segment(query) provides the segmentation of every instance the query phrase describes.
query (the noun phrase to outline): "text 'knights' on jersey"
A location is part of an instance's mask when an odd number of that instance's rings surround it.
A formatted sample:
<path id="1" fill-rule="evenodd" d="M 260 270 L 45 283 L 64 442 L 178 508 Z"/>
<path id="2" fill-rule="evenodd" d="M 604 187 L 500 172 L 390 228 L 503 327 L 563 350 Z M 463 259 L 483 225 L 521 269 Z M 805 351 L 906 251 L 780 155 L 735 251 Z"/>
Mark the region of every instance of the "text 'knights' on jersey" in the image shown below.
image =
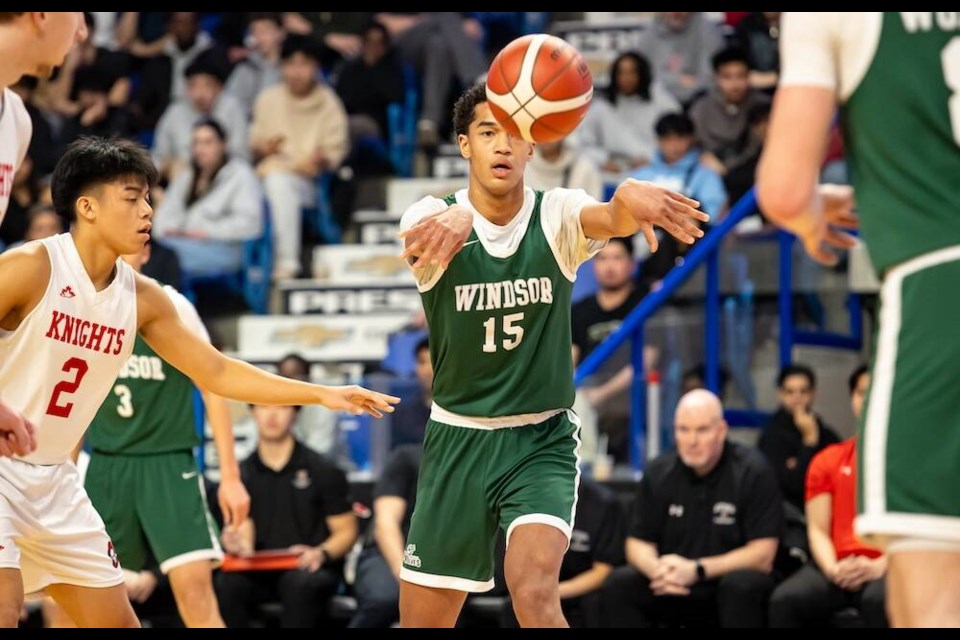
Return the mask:
<path id="1" fill-rule="evenodd" d="M 84 267 L 70 234 L 62 234 L 41 241 L 49 257 L 51 268 L 50 280 L 43 296 L 15 331 L 0 331 L 0 387 L 4 400 L 37 428 L 37 450 L 22 459 L 35 464 L 57 464 L 66 460 L 86 430 L 132 350 L 137 327 L 136 284 L 133 270 L 121 260 L 117 260 L 115 277 L 105 289 L 97 292 Z"/>
<path id="2" fill-rule="evenodd" d="M 415 272 L 430 330 L 430 348 L 435 371 L 433 397 L 436 407 L 459 416 L 490 418 L 535 414 L 571 407 L 574 397 L 570 315 L 572 286 L 578 266 L 604 246 L 604 242 L 585 239 L 579 217 L 583 207 L 597 202 L 580 190 L 555 189 L 544 193 L 526 188 L 522 208 L 506 226 L 495 225 L 479 214 L 469 201 L 467 189 L 445 199 L 424 198 L 405 212 L 400 228 L 409 229 L 425 216 L 444 210 L 455 203 L 473 212 L 473 229 L 463 248 L 444 270 L 434 264 Z"/>

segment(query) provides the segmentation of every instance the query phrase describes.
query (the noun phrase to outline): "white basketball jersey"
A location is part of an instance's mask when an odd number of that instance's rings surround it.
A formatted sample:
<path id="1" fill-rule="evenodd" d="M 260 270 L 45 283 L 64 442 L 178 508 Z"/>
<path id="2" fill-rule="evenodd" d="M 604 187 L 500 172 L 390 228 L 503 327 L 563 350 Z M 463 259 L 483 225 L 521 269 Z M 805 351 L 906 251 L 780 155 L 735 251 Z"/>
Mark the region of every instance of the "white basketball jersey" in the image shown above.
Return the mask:
<path id="1" fill-rule="evenodd" d="M 113 385 L 120 370 L 132 352 L 137 332 L 136 289 L 133 270 L 121 260 L 117 261 L 117 275 L 106 289 L 97 292 L 84 267 L 70 233 L 41 240 L 49 255 L 52 273 L 46 291 L 38 305 L 13 332 L 0 330 L 0 392 L 5 402 L 32 422 L 37 430 L 38 449 L 22 460 L 37 464 L 57 464 L 66 460 L 83 435 Z"/>
<path id="2" fill-rule="evenodd" d="M 5 88 L 0 93 L 0 225 L 5 215 L 13 185 L 14 174 L 26 155 L 32 134 L 32 123 L 20 97 L 9 89 Z"/>

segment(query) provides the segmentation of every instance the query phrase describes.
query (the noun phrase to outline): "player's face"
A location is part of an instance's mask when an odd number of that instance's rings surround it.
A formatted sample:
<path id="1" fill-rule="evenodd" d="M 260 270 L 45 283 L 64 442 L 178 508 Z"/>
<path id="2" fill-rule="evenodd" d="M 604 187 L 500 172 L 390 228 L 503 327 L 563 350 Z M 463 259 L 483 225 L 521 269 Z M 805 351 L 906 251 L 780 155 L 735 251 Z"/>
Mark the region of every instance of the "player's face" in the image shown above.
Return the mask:
<path id="1" fill-rule="evenodd" d="M 195 127 L 192 133 L 192 153 L 194 161 L 200 169 L 209 171 L 218 167 L 223 163 L 226 152 L 225 144 L 214 129 L 208 126 Z"/>
<path id="2" fill-rule="evenodd" d="M 467 136 L 459 135 L 458 140 L 462 156 L 470 161 L 471 179 L 477 179 L 481 185 L 495 195 L 506 195 L 522 184 L 525 166 L 533 154 L 534 145 L 511 135 L 503 128 L 492 114 L 486 102 L 477 105 Z"/>
<path id="3" fill-rule="evenodd" d="M 741 103 L 746 97 L 749 90 L 749 70 L 747 66 L 741 62 L 731 62 L 721 66 L 717 71 L 716 76 L 718 86 L 726 101 L 730 103 L 737 104 Z"/>
<path id="4" fill-rule="evenodd" d="M 118 180 L 103 186 L 98 192 L 91 205 L 95 214 L 94 222 L 99 228 L 101 234 L 119 255 L 138 253 L 149 239 L 153 210 L 149 200 L 149 188 L 142 180 L 133 177 Z"/>
<path id="5" fill-rule="evenodd" d="M 868 389 L 870 382 L 870 375 L 864 372 L 859 378 L 851 397 L 851 405 L 854 416 L 859 420 L 861 416 Z"/>
<path id="6" fill-rule="evenodd" d="M 43 12 L 40 21 L 40 41 L 32 49 L 38 57 L 35 64 L 35 69 L 29 74 L 46 79 L 51 76 L 55 67 L 63 64 L 66 55 L 75 43 L 83 42 L 88 36 L 85 20 L 82 12 Z"/>
<path id="7" fill-rule="evenodd" d="M 258 428 L 258 435 L 261 441 L 270 442 L 276 442 L 286 439 L 290 434 L 298 411 L 293 406 L 266 406 L 258 405 L 253 407 L 251 411 Z"/>
<path id="8" fill-rule="evenodd" d="M 629 284 L 636 266 L 633 258 L 622 244 L 617 241 L 609 244 L 598 253 L 594 260 L 595 275 L 600 288 L 604 290 L 618 290 Z"/>
<path id="9" fill-rule="evenodd" d="M 727 430 L 726 422 L 712 410 L 698 407 L 686 407 L 678 409 L 675 422 L 675 437 L 678 454 L 685 465 L 697 471 L 709 471 L 716 463 L 722 453 Z"/>
<path id="10" fill-rule="evenodd" d="M 779 395 L 782 406 L 789 412 L 793 413 L 798 410 L 805 409 L 809 409 L 812 405 L 814 395 L 814 391 L 808 378 L 804 375 L 791 375 L 784 380 L 783 384 L 779 390 Z"/>

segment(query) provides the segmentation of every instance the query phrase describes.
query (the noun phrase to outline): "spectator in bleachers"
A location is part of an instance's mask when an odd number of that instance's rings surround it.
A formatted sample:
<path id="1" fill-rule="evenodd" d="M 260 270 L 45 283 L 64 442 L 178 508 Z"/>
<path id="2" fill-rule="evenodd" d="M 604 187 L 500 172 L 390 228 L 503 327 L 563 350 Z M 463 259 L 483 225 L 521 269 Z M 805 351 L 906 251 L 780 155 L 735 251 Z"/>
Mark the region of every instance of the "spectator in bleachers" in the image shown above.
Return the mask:
<path id="1" fill-rule="evenodd" d="M 67 146 L 81 136 L 130 137 L 134 131 L 131 113 L 123 104 L 115 104 L 111 97 L 111 91 L 100 70 L 93 66 L 83 66 L 73 71 L 70 106 L 75 107 L 74 114 L 66 118 L 62 125 L 60 136 L 60 143 Z"/>
<path id="2" fill-rule="evenodd" d="M 738 45 L 747 53 L 750 64 L 750 72 L 749 79 L 751 87 L 771 93 L 775 90 L 779 77 L 779 41 L 781 12 L 752 12 L 737 24 L 734 34 L 734 38 Z"/>
<path id="3" fill-rule="evenodd" d="M 404 444 L 422 444 L 426 423 L 430 416 L 432 401 L 432 390 L 434 373 L 429 345 L 429 339 L 425 337 L 417 343 L 414 349 L 417 386 L 411 393 L 405 395 L 390 418 L 390 426 L 391 446 L 395 447 Z M 403 410 L 399 405 L 404 405 Z"/>
<path id="4" fill-rule="evenodd" d="M 747 112 L 748 129 L 746 133 L 746 139 L 740 147 L 747 149 L 747 153 L 739 156 L 729 164 L 723 179 L 729 198 L 730 206 L 734 204 L 754 186 L 756 170 L 767 134 L 771 108 L 771 104 L 766 101 L 753 105 Z"/>
<path id="5" fill-rule="evenodd" d="M 362 46 L 360 35 L 363 26 L 369 22 L 373 14 L 366 12 L 283 12 L 283 23 L 288 33 L 311 37 L 319 45 L 320 65 L 327 70 L 332 69 L 345 60 L 353 58 L 359 54 Z"/>
<path id="6" fill-rule="evenodd" d="M 321 454 L 345 471 L 349 471 L 354 467 L 345 436 L 339 425 L 339 415 L 316 405 L 307 405 L 299 411 L 293 427 L 295 438 L 314 451 Z M 297 354 L 288 354 L 277 363 L 278 375 L 306 382 L 311 382 L 309 362 Z"/>
<path id="7" fill-rule="evenodd" d="M 662 81 L 670 92 L 685 106 L 689 105 L 698 95 L 708 88 L 711 78 L 711 58 L 724 44 L 718 25 L 714 24 L 702 12 L 658 12 L 651 26 L 642 34 L 639 49 L 651 62 L 655 76 Z"/>
<path id="8" fill-rule="evenodd" d="M 215 119 L 202 119 L 191 127 L 192 146 L 189 166 L 180 171 L 170 184 L 156 209 L 153 221 L 153 233 L 178 254 L 181 269 L 191 276 L 238 272 L 243 266 L 243 242 L 262 235 L 264 198 L 260 184 L 250 164 L 245 159 L 234 157 L 227 152 L 228 135 Z"/>
<path id="9" fill-rule="evenodd" d="M 615 568 L 624 565 L 625 526 L 621 506 L 613 492 L 593 480 L 581 478 L 578 490 L 577 509 L 569 546 L 561 566 L 559 588 L 563 613 L 572 628 L 595 628 L 603 626 L 601 597 L 604 584 Z M 519 626 L 512 608 L 509 604 L 501 626 L 514 628 Z"/>
<path id="10" fill-rule="evenodd" d="M 264 90 L 282 82 L 281 63 L 280 55 L 283 41 L 286 35 L 280 12 L 250 12 L 248 16 L 248 36 L 252 46 L 245 58 L 234 67 L 223 90 L 239 100 L 248 116 L 252 115 L 256 98 Z"/>
<path id="11" fill-rule="evenodd" d="M 193 125 L 200 120 L 210 118 L 215 119 L 226 133 L 229 153 L 232 158 L 249 159 L 249 138 L 247 114 L 235 97 L 223 91 L 223 84 L 227 76 L 226 62 L 218 50 L 211 50 L 196 58 L 186 69 L 187 87 L 187 98 L 173 102 L 164 113 L 157 126 L 152 153 L 162 177 L 171 180 L 190 162 Z"/>
<path id="12" fill-rule="evenodd" d="M 414 67 L 421 81 L 421 107 L 418 125 L 418 142 L 421 147 L 432 148 L 439 143 L 444 127 L 449 121 L 449 100 L 452 85 L 459 84 L 459 90 L 471 86 L 488 70 L 481 44 L 483 29 L 477 20 L 458 12 L 377 13 L 377 19 L 387 28 L 402 58 Z"/>
<path id="13" fill-rule="evenodd" d="M 301 272 L 301 231 L 302 209 L 316 202 L 317 179 L 321 172 L 337 169 L 349 151 L 347 115 L 335 91 L 318 80 L 319 54 L 315 43 L 307 37 L 290 34 L 286 38 L 281 52 L 283 83 L 265 90 L 257 98 L 251 130 L 251 145 L 257 164 L 257 173 L 262 179 L 274 222 L 276 261 L 273 275 L 276 280 L 294 277 Z"/>
<path id="14" fill-rule="evenodd" d="M 367 538 L 357 564 L 354 592 L 358 603 L 358 610 L 349 624 L 350 628 L 388 628 L 399 619 L 399 577 L 407 535 L 416 499 L 418 475 L 422 456 L 422 444 L 406 444 L 392 451 L 375 486 L 373 494 L 373 520 L 369 526 Z"/>
<path id="15" fill-rule="evenodd" d="M 607 173 L 615 177 L 643 166 L 650 162 L 656 150 L 654 126 L 660 116 L 680 109 L 679 101 L 656 79 L 648 59 L 638 52 L 632 51 L 620 54 L 611 66 L 609 87 L 601 95 L 596 95 L 586 116 L 576 132 L 576 141 L 585 154 Z"/>
<path id="16" fill-rule="evenodd" d="M 683 626 L 764 627 L 768 597 L 775 584 L 771 574 L 784 522 L 782 500 L 773 471 L 756 451 L 727 440 L 727 427 L 719 399 L 707 390 L 696 390 L 685 395 L 677 406 L 674 427 L 677 450 L 650 461 L 638 486 L 626 548 L 627 566 L 615 570 L 604 587 L 605 620 L 612 627 L 643 627 L 658 623 Z"/>
<path id="17" fill-rule="evenodd" d="M 7 212 L 0 230 L 0 247 L 16 245 L 24 240 L 27 231 L 30 212 L 41 202 L 41 194 L 42 190 L 40 177 L 35 170 L 33 161 L 29 151 L 13 176 Z"/>
<path id="18" fill-rule="evenodd" d="M 169 104 L 187 98 L 186 69 L 200 54 L 212 48 L 216 49 L 223 55 L 210 35 L 200 29 L 200 15 L 196 12 L 156 12 L 152 15 L 148 12 L 138 14 L 135 36 L 128 50 L 137 60 L 141 76 L 140 85 L 134 97 L 142 129 L 153 128 Z M 159 35 L 155 34 L 158 19 L 165 19 L 165 30 Z"/>
<path id="19" fill-rule="evenodd" d="M 222 537 L 223 547 L 229 554 L 248 555 L 256 551 L 288 549 L 299 555 L 299 568 L 285 571 L 222 572 L 217 576 L 217 589 L 222 615 L 228 627 L 249 627 L 258 605 L 266 601 L 279 600 L 282 606 L 280 621 L 283 628 L 314 628 L 323 618 L 329 601 L 341 585 L 343 574 L 343 559 L 358 538 L 358 523 L 352 511 L 346 475 L 329 461 L 296 440 L 291 430 L 299 407 L 285 406 L 253 406 L 251 410 L 258 429 L 258 448 L 241 466 L 241 477 L 251 496 L 250 518 L 238 526 L 225 527 Z"/>
<path id="20" fill-rule="evenodd" d="M 362 46 L 360 55 L 345 62 L 336 73 L 335 88 L 349 116 L 351 139 L 355 141 L 366 136 L 375 136 L 386 141 L 388 133 L 388 106 L 392 103 L 401 103 L 404 99 L 405 87 L 403 67 L 393 50 L 389 35 L 385 27 L 377 22 L 371 22 L 361 31 Z"/>
<path id="21" fill-rule="evenodd" d="M 45 204 L 41 203 L 33 207 L 29 212 L 27 218 L 27 228 L 24 239 L 25 242 L 47 238 L 58 234 L 63 233 L 67 230 L 64 220 L 56 211 L 52 204 Z"/>
<path id="22" fill-rule="evenodd" d="M 743 141 L 748 140 L 748 113 L 755 105 L 769 103 L 769 96 L 750 87 L 749 80 L 749 65 L 745 52 L 737 47 L 727 47 L 711 58 L 715 75 L 715 86 L 690 107 L 690 116 L 694 123 L 698 140 L 703 152 L 701 161 L 722 176 L 742 158 L 756 151 L 752 145 L 744 146 Z"/>
<path id="23" fill-rule="evenodd" d="M 841 443 L 829 446 L 812 458 L 806 480 L 806 515 L 808 536 L 812 559 L 776 588 L 771 598 L 769 616 L 770 627 L 779 628 L 797 628 L 823 625 L 831 615 L 846 607 L 855 607 L 869 628 L 883 628 L 887 626 L 884 604 L 887 559 L 880 549 L 866 545 L 854 532 L 854 517 L 856 513 L 856 481 L 857 475 L 856 436 Z M 869 384 L 869 374 L 866 366 L 860 366 L 851 375 L 848 383 L 854 417 L 859 420 Z"/>
<path id="24" fill-rule="evenodd" d="M 81 121 L 89 122 L 96 119 L 98 112 L 105 111 L 108 107 L 125 109 L 130 99 L 131 85 L 129 55 L 103 47 L 92 37 L 75 46 L 68 55 L 55 80 L 51 81 L 51 105 L 58 114 L 67 118 L 75 118 L 79 116 Z M 95 91 L 105 97 L 105 104 L 90 104 L 82 99 L 81 93 L 84 89 L 88 91 Z M 95 25 L 94 13 L 84 12 L 88 31 L 93 32 Z M 68 138 L 63 144 L 68 144 L 72 139 Z M 118 131 L 118 135 L 127 135 L 122 131 Z"/>
<path id="25" fill-rule="evenodd" d="M 719 175 L 708 167 L 701 164 L 699 160 L 700 152 L 695 147 L 695 134 L 693 122 L 683 113 L 671 113 L 663 116 L 656 122 L 655 129 L 657 140 L 657 150 L 650 164 L 633 172 L 630 177 L 656 183 L 683 194 L 700 202 L 700 208 L 715 220 L 724 212 L 727 201 L 727 195 L 722 181 Z"/>
<path id="26" fill-rule="evenodd" d="M 593 259 L 598 289 L 594 296 L 589 296 L 572 306 L 572 322 L 573 358 L 575 365 L 583 361 L 597 346 L 618 328 L 623 320 L 647 292 L 637 286 L 633 276 L 636 267 L 632 238 L 611 238 L 607 245 Z M 626 463 L 629 458 L 629 421 L 630 409 L 629 388 L 633 378 L 633 369 L 630 359 L 630 345 L 626 342 L 584 386 L 583 391 L 588 402 L 598 413 L 598 431 L 608 438 L 608 454 L 613 455 L 616 463 Z"/>
<path id="27" fill-rule="evenodd" d="M 812 410 L 816 392 L 816 378 L 812 368 L 801 364 L 786 365 L 780 372 L 777 381 L 780 406 L 762 432 L 758 444 L 759 450 L 764 454 L 776 473 L 784 499 L 800 509 L 804 507 L 804 484 L 809 464 L 814 455 L 829 445 L 839 443 L 839 436 Z"/>
<path id="28" fill-rule="evenodd" d="M 533 158 L 527 163 L 524 178 L 527 185 L 536 190 L 547 190 L 555 188 L 582 189 L 589 195 L 598 200 L 604 200 L 604 190 L 603 177 L 597 166 L 587 155 L 565 140 L 555 142 L 539 143 L 535 146 Z"/>

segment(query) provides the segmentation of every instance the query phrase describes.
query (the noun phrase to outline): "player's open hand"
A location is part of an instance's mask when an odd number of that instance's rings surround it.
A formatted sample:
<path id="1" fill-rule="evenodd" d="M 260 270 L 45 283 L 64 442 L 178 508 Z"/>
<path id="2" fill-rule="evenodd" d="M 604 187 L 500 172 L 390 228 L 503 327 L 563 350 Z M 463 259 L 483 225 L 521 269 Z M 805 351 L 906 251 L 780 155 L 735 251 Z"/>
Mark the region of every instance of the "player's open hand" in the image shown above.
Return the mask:
<path id="1" fill-rule="evenodd" d="M 835 266 L 839 257 L 827 247 L 845 250 L 853 248 L 856 244 L 856 238 L 841 229 L 856 229 L 860 223 L 854 211 L 855 204 L 853 188 L 846 185 L 822 184 L 817 188 L 822 206 L 822 212 L 816 216 L 803 217 L 803 228 L 791 229 L 797 236 L 809 256 L 824 266 Z"/>
<path id="2" fill-rule="evenodd" d="M 337 411 L 346 411 L 356 415 L 369 414 L 377 418 L 383 417 L 383 413 L 393 413 L 394 405 L 400 402 L 400 398 L 366 389 L 356 385 L 349 386 L 331 386 L 321 387 L 320 403 L 329 409 Z"/>
<path id="3" fill-rule="evenodd" d="M 224 525 L 228 526 L 238 524 L 246 520 L 249 514 L 250 502 L 250 496 L 239 478 L 222 479 L 218 488 L 218 502 L 223 515 Z"/>
<path id="4" fill-rule="evenodd" d="M 0 456 L 9 457 L 28 455 L 36 449 L 37 443 L 34 425 L 0 400 Z"/>
<path id="5" fill-rule="evenodd" d="M 696 223 L 709 221 L 709 215 L 698 210 L 699 202 L 683 195 L 656 184 L 627 178 L 617 189 L 613 197 L 616 208 L 624 207 L 639 224 L 653 253 L 658 249 L 658 243 L 653 226 L 658 226 L 680 241 L 690 245 L 705 234 Z"/>
<path id="6" fill-rule="evenodd" d="M 403 259 L 417 258 L 412 264 L 413 269 L 419 269 L 433 264 L 445 269 L 464 245 L 471 232 L 473 223 L 473 213 L 464 207 L 458 205 L 454 205 L 439 213 L 425 218 L 414 226 L 398 235 L 405 240 L 405 249 L 401 255 Z"/>

